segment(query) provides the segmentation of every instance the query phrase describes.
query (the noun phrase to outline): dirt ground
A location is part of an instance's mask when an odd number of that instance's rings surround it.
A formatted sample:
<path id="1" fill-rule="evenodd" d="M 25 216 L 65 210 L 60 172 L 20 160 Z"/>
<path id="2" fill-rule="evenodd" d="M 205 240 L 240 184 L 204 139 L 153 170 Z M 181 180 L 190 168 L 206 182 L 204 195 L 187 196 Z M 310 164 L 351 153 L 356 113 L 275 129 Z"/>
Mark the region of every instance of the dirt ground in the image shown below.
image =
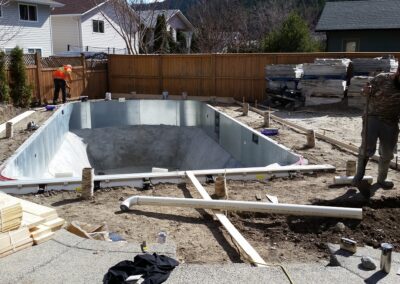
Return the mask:
<path id="1" fill-rule="evenodd" d="M 309 175 L 298 174 L 287 178 L 275 178 L 266 182 L 228 181 L 229 199 L 255 201 L 256 194 L 263 196 L 268 194 L 277 196 L 280 203 L 327 205 L 354 207 L 364 207 L 363 221 L 345 220 L 326 218 L 296 217 L 238 212 L 228 214 L 232 222 L 267 262 L 305 262 L 327 260 L 328 254 L 326 242 L 338 243 L 341 237 L 353 238 L 361 245 L 377 246 L 382 242 L 392 242 L 396 251 L 400 251 L 400 190 L 400 173 L 391 169 L 389 176 L 396 184 L 395 189 L 386 191 L 374 186 L 376 190 L 372 199 L 368 202 L 351 186 L 332 186 L 333 177 L 344 173 L 347 160 L 356 160 L 356 156 L 318 139 L 314 149 L 301 149 L 306 140 L 304 135 L 273 122 L 271 126 L 279 128 L 279 135 L 271 138 L 309 159 L 309 164 L 330 164 L 337 167 L 336 173 L 320 173 Z M 180 261 L 191 263 L 245 262 L 244 257 L 237 249 L 226 232 L 213 217 L 210 211 L 179 208 L 141 206 L 128 213 L 122 213 L 119 209 L 120 200 L 133 195 L 141 195 L 179 197 L 200 197 L 193 186 L 184 184 L 179 185 L 161 184 L 148 191 L 132 188 L 117 188 L 97 191 L 93 201 L 80 201 L 76 192 L 46 192 L 45 194 L 29 195 L 22 197 L 29 200 L 57 208 L 59 215 L 68 221 L 77 220 L 95 224 L 106 222 L 111 230 L 120 234 L 129 241 L 141 242 L 145 240 L 149 243 L 154 242 L 159 231 L 167 231 L 167 240 L 175 243 L 177 247 L 177 256 Z M 325 110 L 315 114 L 308 112 L 305 118 L 301 118 L 302 113 L 296 113 L 296 120 L 305 125 L 318 122 L 319 129 L 326 128 L 326 134 L 343 141 L 356 143 L 360 132 L 359 125 L 360 117 L 351 112 L 346 116 L 346 110 L 341 110 L 339 116 Z M 217 106 L 224 112 L 258 130 L 262 128 L 263 117 L 251 111 L 248 116 L 242 116 L 240 106 Z M 367 174 L 376 177 L 377 167 L 376 162 L 369 162 Z M 343 221 L 345 227 L 344 231 L 338 230 L 336 224 Z M 204 185 L 211 195 L 215 185 Z M 349 133 L 343 130 L 343 125 L 349 125 Z M 285 117 L 289 113 L 280 112 L 275 114 Z"/>
<path id="2" fill-rule="evenodd" d="M 0 134 L 0 169 L 2 163 L 13 154 L 18 147 L 22 145 L 24 141 L 30 137 L 34 132 L 26 130 L 27 125 L 30 121 L 34 121 L 38 125 L 40 126 L 51 116 L 52 112 L 48 112 L 43 110 L 38 110 L 33 114 L 14 125 L 14 137 L 10 139 L 5 139 L 5 131 Z M 14 109 L 3 113 L 2 118 L 6 121 L 10 119 L 22 111 L 18 109 Z"/>
<path id="3" fill-rule="evenodd" d="M 11 105 L 5 104 L 0 104 L 0 124 L 2 124 L 9 120 L 10 119 L 23 112 L 24 110 L 20 108 L 16 108 Z"/>

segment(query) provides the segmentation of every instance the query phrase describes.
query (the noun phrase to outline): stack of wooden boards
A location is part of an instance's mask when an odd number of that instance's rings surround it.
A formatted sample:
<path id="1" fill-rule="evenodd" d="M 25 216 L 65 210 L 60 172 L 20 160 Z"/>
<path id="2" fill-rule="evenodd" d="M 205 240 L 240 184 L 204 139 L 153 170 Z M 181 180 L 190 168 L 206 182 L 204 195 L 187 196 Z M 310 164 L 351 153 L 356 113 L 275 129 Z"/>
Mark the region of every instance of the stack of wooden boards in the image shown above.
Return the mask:
<path id="1" fill-rule="evenodd" d="M 63 219 L 59 218 L 55 209 L 40 205 L 2 193 L 0 193 L 0 258 L 33 245 L 42 243 L 52 238 L 55 231 L 59 230 L 63 226 L 65 221 Z"/>

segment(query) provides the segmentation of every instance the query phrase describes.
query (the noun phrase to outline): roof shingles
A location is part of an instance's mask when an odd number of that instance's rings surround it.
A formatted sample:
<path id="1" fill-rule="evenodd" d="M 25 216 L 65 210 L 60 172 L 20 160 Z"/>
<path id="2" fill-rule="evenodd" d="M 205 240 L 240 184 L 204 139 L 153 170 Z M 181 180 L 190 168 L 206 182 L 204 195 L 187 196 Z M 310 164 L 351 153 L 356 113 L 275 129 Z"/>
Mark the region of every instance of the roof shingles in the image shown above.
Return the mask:
<path id="1" fill-rule="evenodd" d="M 400 0 L 370 0 L 368 1 L 351 1 L 331 2 L 327 2 L 319 20 L 316 30 L 317 31 L 348 30 L 384 29 L 400 29 Z"/>

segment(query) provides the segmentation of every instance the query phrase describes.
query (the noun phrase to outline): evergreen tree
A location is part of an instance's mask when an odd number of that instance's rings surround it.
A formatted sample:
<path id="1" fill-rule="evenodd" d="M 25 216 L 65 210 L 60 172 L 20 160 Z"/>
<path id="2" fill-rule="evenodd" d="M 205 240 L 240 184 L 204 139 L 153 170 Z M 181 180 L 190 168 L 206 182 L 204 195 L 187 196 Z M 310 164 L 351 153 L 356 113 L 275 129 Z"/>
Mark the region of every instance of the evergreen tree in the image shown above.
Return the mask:
<path id="1" fill-rule="evenodd" d="M 27 84 L 27 79 L 26 68 L 24 63 L 23 54 L 23 50 L 16 46 L 11 52 L 11 62 L 10 66 L 11 84 L 11 95 L 13 102 L 14 106 L 24 107 L 28 107 L 31 101 L 32 87 Z"/>
<path id="2" fill-rule="evenodd" d="M 5 68 L 5 55 L 3 51 L 0 51 L 0 103 L 8 103 L 9 101 L 9 88 L 8 84 L 7 79 Z"/>
<path id="3" fill-rule="evenodd" d="M 169 38 L 170 36 L 167 30 L 167 27 L 165 17 L 162 13 L 161 15 L 157 16 L 157 20 L 155 29 L 154 34 L 154 52 L 156 53 L 165 54 L 170 52 L 169 42 Z"/>
<path id="4" fill-rule="evenodd" d="M 319 50 L 319 43 L 312 38 L 307 24 L 297 13 L 293 12 L 288 17 L 283 23 L 279 30 L 274 31 L 268 34 L 263 43 L 263 48 L 265 52 L 311 52 Z"/>

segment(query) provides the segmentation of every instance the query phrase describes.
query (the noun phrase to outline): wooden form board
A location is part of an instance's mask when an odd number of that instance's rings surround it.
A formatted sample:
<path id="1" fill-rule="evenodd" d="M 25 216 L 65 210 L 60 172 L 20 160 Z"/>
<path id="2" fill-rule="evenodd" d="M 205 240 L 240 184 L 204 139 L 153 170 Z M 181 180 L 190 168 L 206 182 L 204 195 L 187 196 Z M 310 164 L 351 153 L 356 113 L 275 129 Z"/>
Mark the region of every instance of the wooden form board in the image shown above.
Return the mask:
<path id="1" fill-rule="evenodd" d="M 232 237 L 236 243 L 245 253 L 251 260 L 254 265 L 258 267 L 264 267 L 268 265 L 251 245 L 240 233 L 224 214 L 220 213 L 214 210 L 213 212 L 217 218 L 220 222 L 225 228 Z M 204 200 L 209 200 L 213 199 L 210 196 L 195 176 L 192 172 L 189 171 L 185 173 L 200 194 Z"/>
<path id="2" fill-rule="evenodd" d="M 19 122 L 28 117 L 34 113 L 36 112 L 34 111 L 27 111 L 13 118 L 5 123 L 1 124 L 0 127 L 0 133 L 4 131 L 5 131 L 7 122 L 13 122 L 11 123 L 15 124 Z"/>

